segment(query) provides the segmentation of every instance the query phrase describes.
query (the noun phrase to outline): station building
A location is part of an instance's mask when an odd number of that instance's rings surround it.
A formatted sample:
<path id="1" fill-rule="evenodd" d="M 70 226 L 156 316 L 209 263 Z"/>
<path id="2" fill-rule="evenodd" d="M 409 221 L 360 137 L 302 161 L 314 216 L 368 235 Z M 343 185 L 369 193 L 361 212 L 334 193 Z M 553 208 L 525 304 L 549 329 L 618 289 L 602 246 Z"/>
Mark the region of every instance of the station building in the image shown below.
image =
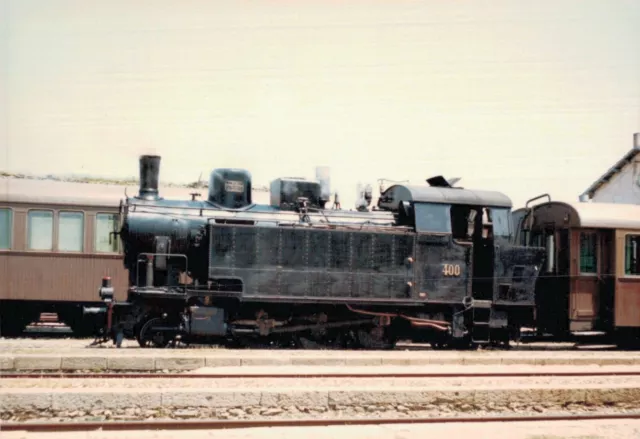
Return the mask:
<path id="1" fill-rule="evenodd" d="M 617 162 L 583 192 L 580 196 L 580 201 L 587 202 L 603 203 L 636 204 L 640 205 L 640 133 L 635 133 L 633 137 L 633 147 Z"/>

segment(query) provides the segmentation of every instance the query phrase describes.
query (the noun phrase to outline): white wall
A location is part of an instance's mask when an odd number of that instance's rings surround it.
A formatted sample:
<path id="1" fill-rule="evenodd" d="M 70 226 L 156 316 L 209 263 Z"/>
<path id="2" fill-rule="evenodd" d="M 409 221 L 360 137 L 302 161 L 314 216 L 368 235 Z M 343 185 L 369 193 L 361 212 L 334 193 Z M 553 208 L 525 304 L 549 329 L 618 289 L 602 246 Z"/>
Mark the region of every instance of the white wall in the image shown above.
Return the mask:
<path id="1" fill-rule="evenodd" d="M 592 202 L 612 203 L 633 204 L 640 204 L 640 187 L 637 182 L 640 175 L 640 159 L 636 159 L 636 161 L 628 165 L 619 173 L 597 191 L 592 198 Z"/>

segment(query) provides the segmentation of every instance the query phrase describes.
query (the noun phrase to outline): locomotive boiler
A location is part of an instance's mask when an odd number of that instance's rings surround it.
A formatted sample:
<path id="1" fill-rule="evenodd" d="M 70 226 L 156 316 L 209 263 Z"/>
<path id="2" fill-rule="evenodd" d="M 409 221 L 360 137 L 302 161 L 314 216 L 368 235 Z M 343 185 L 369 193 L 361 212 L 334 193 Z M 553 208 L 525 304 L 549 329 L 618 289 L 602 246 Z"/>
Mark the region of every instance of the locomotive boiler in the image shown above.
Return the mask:
<path id="1" fill-rule="evenodd" d="M 253 203 L 251 173 L 241 169 L 216 169 L 211 173 L 206 199 L 166 200 L 158 190 L 160 156 L 141 156 L 139 194 L 122 201 L 120 229 L 114 231 L 124 245 L 124 264 L 130 276 L 126 302 L 115 301 L 109 278 L 104 279 L 99 295 L 108 306 L 102 340 L 111 339 L 119 346 L 123 338 L 135 338 L 141 346 L 164 346 L 178 340 L 186 343 L 200 340 L 236 346 L 358 347 L 391 348 L 399 338 L 430 342 L 436 348 L 473 346 L 510 339 L 534 319 L 535 284 L 545 256 L 543 248 L 517 246 L 512 241 L 511 200 L 502 193 L 451 187 L 443 177 L 436 177 L 421 185 L 396 184 L 381 192 L 377 205 L 370 209 L 371 193 L 367 192 L 359 209 L 349 211 L 329 206 L 330 184 L 325 175 L 317 181 L 295 178 L 278 178 L 271 183 L 269 205 Z"/>

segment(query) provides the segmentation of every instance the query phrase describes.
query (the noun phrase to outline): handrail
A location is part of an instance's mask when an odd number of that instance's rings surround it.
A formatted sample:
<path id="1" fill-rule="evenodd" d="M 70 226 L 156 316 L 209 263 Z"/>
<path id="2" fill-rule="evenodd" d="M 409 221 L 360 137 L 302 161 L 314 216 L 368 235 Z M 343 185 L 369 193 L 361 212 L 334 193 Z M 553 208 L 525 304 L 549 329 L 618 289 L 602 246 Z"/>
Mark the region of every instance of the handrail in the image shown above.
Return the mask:
<path id="1" fill-rule="evenodd" d="M 530 203 L 537 200 L 542 198 L 547 197 L 549 202 L 551 202 L 551 196 L 547 193 L 540 195 L 531 199 L 526 202 L 525 207 L 526 208 L 528 208 Z"/>
<path id="2" fill-rule="evenodd" d="M 192 210 L 195 211 L 213 211 L 233 213 L 268 214 L 284 214 L 297 213 L 292 210 L 284 210 L 268 205 L 254 203 L 240 208 L 230 208 L 206 201 L 203 204 L 199 205 L 168 205 L 149 202 L 142 204 L 135 203 L 127 204 L 134 211 L 145 208 L 160 209 Z M 339 214 L 334 210 L 310 207 L 307 212 L 320 215 L 341 216 L 352 217 L 365 216 L 362 212 L 347 210 L 341 210 Z M 369 216 L 387 216 L 392 212 L 382 211 L 368 211 Z M 263 208 L 268 206 L 269 210 L 251 210 L 255 207 Z M 171 201 L 191 203 L 188 200 L 167 200 Z"/>
<path id="3" fill-rule="evenodd" d="M 533 226 L 534 218 L 533 213 L 535 206 L 529 207 L 529 204 L 534 201 L 547 197 L 549 202 L 551 202 L 551 196 L 547 193 L 540 195 L 531 199 L 526 202 L 525 207 L 528 211 L 526 215 L 523 219 L 522 225 L 528 224 L 525 230 L 531 231 Z M 532 235 L 529 233 L 526 245 L 529 246 L 531 243 Z"/>

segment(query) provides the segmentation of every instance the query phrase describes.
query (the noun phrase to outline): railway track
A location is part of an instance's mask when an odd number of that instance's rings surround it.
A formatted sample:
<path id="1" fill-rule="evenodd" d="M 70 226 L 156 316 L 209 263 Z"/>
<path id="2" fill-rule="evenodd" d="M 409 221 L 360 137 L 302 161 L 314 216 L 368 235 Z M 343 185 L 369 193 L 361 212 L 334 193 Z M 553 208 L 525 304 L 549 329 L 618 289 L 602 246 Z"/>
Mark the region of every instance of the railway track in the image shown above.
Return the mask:
<path id="1" fill-rule="evenodd" d="M 468 423 L 565 421 L 610 420 L 640 420 L 640 411 L 630 413 L 600 413 L 578 414 L 534 415 L 477 416 L 426 417 L 418 418 L 373 418 L 277 419 L 228 420 L 168 421 L 138 421 L 72 422 L 54 422 L 50 423 L 20 422 L 2 423 L 2 431 L 55 432 L 88 432 L 97 430 L 108 431 L 180 430 L 211 430 L 234 429 L 265 427 L 302 427 L 364 425 L 423 424 Z"/>
<path id="2" fill-rule="evenodd" d="M 357 373 L 348 372 L 338 373 L 317 373 L 311 372 L 289 373 L 142 373 L 15 373 L 4 373 L 0 376 L 0 380 L 5 379 L 81 379 L 85 378 L 98 379 L 169 379 L 173 378 L 188 379 L 239 379 L 262 378 L 268 379 L 279 378 L 297 379 L 302 378 L 503 378 L 542 377 L 586 377 L 609 376 L 640 376 L 640 370 L 611 370 L 607 371 L 563 371 L 489 372 L 391 372 L 387 373 L 381 372 Z"/>

